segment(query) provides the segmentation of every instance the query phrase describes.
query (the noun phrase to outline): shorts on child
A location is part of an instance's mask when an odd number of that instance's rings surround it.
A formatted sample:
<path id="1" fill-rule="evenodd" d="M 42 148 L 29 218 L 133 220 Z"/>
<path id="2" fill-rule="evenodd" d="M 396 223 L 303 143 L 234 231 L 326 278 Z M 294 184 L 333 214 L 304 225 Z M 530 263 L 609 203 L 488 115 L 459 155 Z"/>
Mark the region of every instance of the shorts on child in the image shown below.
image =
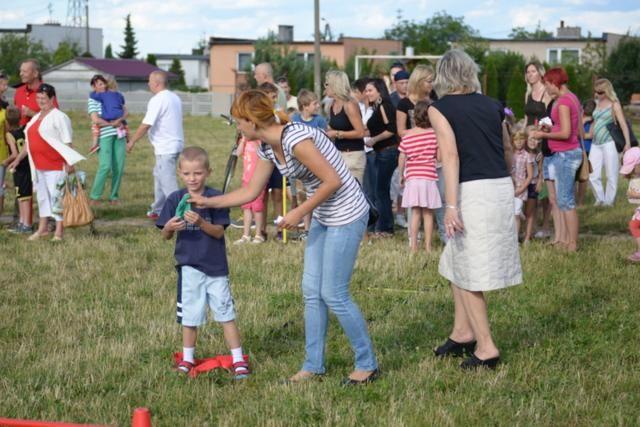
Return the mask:
<path id="1" fill-rule="evenodd" d="M 442 202 L 438 188 L 437 181 L 425 179 L 411 179 L 406 182 L 402 194 L 402 207 L 405 208 L 417 207 L 431 209 L 437 209 L 442 207 Z"/>
<path id="2" fill-rule="evenodd" d="M 19 163 L 14 172 L 13 177 L 14 185 L 16 192 L 16 198 L 19 200 L 26 200 L 32 198 L 33 192 L 33 187 L 30 166 L 27 157 Z"/>
<path id="3" fill-rule="evenodd" d="M 257 198 L 252 201 L 245 204 L 241 205 L 241 209 L 245 210 L 248 209 L 254 212 L 263 212 L 265 209 L 264 201 L 266 190 L 266 186 L 260 193 Z M 243 187 L 245 187 L 249 184 L 243 182 Z"/>
<path id="4" fill-rule="evenodd" d="M 278 169 L 275 166 L 267 184 L 267 189 L 282 189 L 282 176 Z"/>
<path id="5" fill-rule="evenodd" d="M 514 200 L 514 212 L 515 216 L 519 216 L 522 215 L 524 202 L 521 198 L 517 197 L 515 197 Z"/>
<path id="6" fill-rule="evenodd" d="M 629 228 L 631 235 L 635 238 L 640 238 L 640 219 L 636 220 L 637 219 L 632 219 L 629 223 Z"/>
<path id="7" fill-rule="evenodd" d="M 536 190 L 537 183 L 532 183 L 528 185 L 527 190 L 527 199 L 537 200 L 539 195 L 539 194 Z"/>
<path id="8" fill-rule="evenodd" d="M 212 277 L 190 266 L 178 266 L 177 299 L 177 322 L 184 326 L 197 327 L 206 323 L 207 317 L 207 305 L 213 311 L 215 322 L 228 322 L 235 319 L 235 310 L 227 276 Z"/>

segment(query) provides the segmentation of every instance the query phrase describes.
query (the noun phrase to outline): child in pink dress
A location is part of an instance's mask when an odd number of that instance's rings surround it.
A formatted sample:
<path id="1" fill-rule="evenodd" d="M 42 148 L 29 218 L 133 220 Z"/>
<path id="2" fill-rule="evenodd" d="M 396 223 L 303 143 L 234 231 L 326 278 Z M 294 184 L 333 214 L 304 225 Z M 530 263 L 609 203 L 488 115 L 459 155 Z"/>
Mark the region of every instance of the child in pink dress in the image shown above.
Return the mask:
<path id="1" fill-rule="evenodd" d="M 528 194 L 528 187 L 532 180 L 533 176 L 533 166 L 534 160 L 525 149 L 527 138 L 525 131 L 522 129 L 514 132 L 511 139 L 513 149 L 512 164 L 512 169 L 511 173 L 515 188 L 514 209 L 516 220 L 516 231 L 519 236 L 521 216 L 522 218 L 524 204 L 527 200 Z"/>
<path id="2" fill-rule="evenodd" d="M 264 203 L 265 187 L 256 199 L 248 203 L 241 206 L 243 213 L 243 233 L 242 237 L 234 242 L 234 244 L 241 244 L 249 242 L 256 243 L 263 243 L 265 239 L 261 232 L 265 218 L 264 212 L 265 208 Z M 258 150 L 261 143 L 259 140 L 248 141 L 243 137 L 238 147 L 238 153 L 242 154 L 243 162 L 242 186 L 247 187 L 253 175 L 258 161 Z M 250 234 L 251 224 L 255 219 L 255 235 L 252 241 Z"/>
<path id="3" fill-rule="evenodd" d="M 402 208 L 411 208 L 411 219 L 409 228 L 410 246 L 412 252 L 418 252 L 418 232 L 421 218 L 423 220 L 425 249 L 428 254 L 431 250 L 431 240 L 433 228 L 433 210 L 442 207 L 441 197 L 437 186 L 438 176 L 436 170 L 436 163 L 438 150 L 435 131 L 431 128 L 427 113 L 430 104 L 421 100 L 414 106 L 414 115 L 415 127 L 407 131 L 399 146 L 398 172 L 404 187 L 402 198 Z"/>

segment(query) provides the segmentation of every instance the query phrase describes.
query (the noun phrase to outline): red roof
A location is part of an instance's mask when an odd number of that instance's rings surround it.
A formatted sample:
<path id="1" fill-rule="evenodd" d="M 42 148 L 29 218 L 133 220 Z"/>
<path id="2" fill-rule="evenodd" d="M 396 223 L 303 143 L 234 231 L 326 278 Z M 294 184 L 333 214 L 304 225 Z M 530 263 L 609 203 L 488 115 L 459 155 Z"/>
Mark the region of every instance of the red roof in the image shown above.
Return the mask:
<path id="1" fill-rule="evenodd" d="M 147 79 L 150 73 L 161 69 L 144 61 L 133 59 L 101 59 L 78 57 L 75 60 L 99 71 L 103 73 L 112 75 L 116 79 L 120 78 Z M 170 79 L 174 79 L 178 77 L 172 73 L 168 73 Z"/>

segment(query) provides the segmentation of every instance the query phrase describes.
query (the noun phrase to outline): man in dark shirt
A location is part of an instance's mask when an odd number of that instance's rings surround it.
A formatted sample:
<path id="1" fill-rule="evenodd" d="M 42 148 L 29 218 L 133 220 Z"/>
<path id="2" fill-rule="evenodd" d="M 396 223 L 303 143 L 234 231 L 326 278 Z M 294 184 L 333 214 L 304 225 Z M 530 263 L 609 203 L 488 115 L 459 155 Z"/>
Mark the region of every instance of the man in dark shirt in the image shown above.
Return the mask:
<path id="1" fill-rule="evenodd" d="M 404 70 L 401 70 L 394 74 L 394 85 L 396 90 L 390 94 L 390 98 L 393 105 L 397 108 L 398 104 L 401 100 L 407 96 L 408 85 L 408 81 L 410 76 L 408 72 Z"/>

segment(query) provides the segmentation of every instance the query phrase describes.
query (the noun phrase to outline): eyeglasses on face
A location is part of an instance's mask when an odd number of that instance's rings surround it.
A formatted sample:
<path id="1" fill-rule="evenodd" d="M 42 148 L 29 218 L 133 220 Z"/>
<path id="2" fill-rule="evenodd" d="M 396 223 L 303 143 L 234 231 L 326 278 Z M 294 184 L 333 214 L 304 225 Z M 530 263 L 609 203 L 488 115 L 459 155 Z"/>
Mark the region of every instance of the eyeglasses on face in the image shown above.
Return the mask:
<path id="1" fill-rule="evenodd" d="M 604 95 L 605 93 L 605 92 L 600 90 L 596 90 L 595 93 L 595 94 L 600 95 Z"/>

